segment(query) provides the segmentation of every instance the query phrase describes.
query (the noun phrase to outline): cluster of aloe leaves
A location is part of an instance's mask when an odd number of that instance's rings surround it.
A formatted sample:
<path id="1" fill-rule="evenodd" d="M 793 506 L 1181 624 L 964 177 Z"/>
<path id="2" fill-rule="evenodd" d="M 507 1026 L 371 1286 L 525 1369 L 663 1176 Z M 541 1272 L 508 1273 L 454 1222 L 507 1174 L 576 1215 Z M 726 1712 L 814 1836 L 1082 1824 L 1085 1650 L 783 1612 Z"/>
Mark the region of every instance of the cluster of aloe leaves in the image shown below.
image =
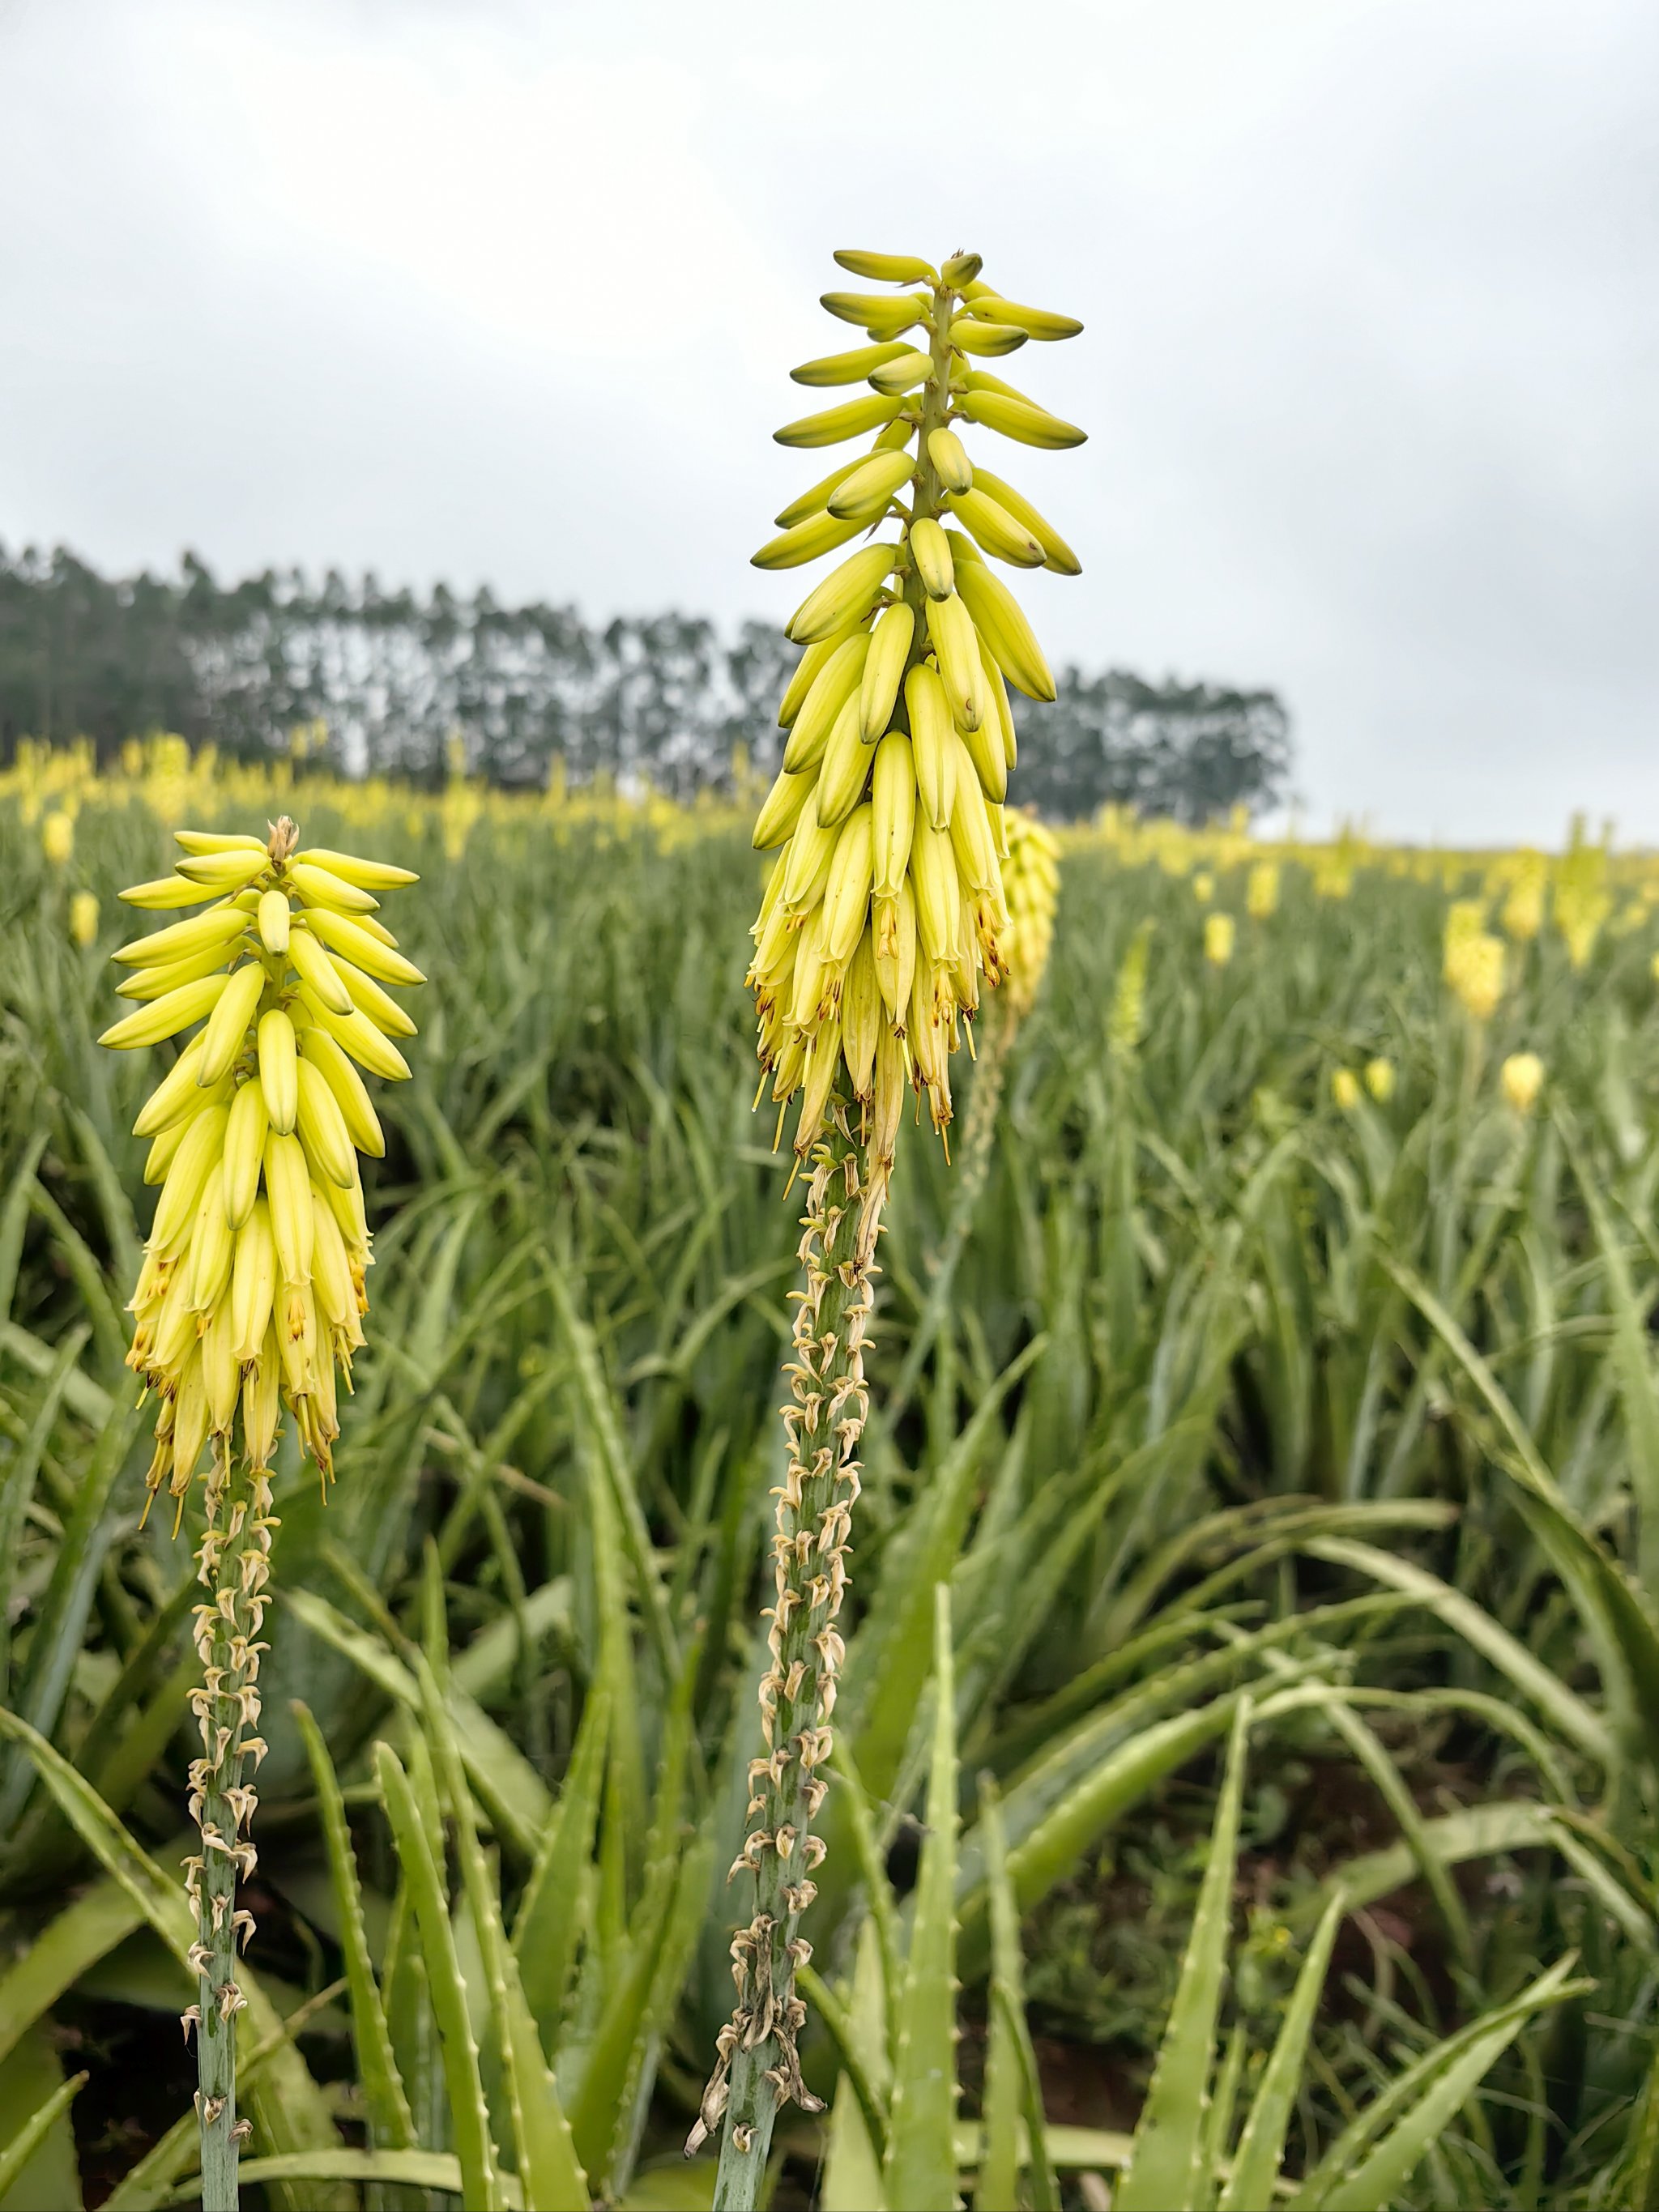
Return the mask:
<path id="1" fill-rule="evenodd" d="M 809 2075 L 831 2114 L 783 2130 L 779 2203 L 1069 2203 L 1087 2172 L 1113 2176 L 1119 2202 L 1242 2206 L 1267 2173 L 1303 2204 L 1643 2204 L 1655 2192 L 1659 2106 L 1648 2087 L 1654 2000 L 1659 1430 L 1645 1322 L 1659 1277 L 1650 1225 L 1659 1050 L 1638 1022 L 1648 948 L 1610 938 L 1589 978 L 1558 974 L 1538 947 L 1523 1018 L 1553 1070 L 1550 1101 L 1523 1126 L 1491 1093 L 1501 1034 L 1477 1043 L 1437 1000 L 1438 904 L 1416 885 L 1378 883 L 1329 908 L 1300 888 L 1222 980 L 1205 972 L 1186 885 L 1073 855 L 1050 984 L 1011 1064 L 1004 1129 L 903 1419 L 883 1423 L 953 1202 L 941 1165 L 911 1145 L 883 1254 L 867 1487 L 819 1904 Z M 377 1346 L 350 1403 L 333 1502 L 285 1463 L 245 2055 L 249 2184 L 278 2205 L 706 2202 L 707 2172 L 675 2151 L 729 1996 L 726 1872 L 742 1833 L 753 1616 L 793 1243 L 775 1164 L 749 1118 L 748 1042 L 732 963 L 750 885 L 720 840 L 567 846 L 556 872 L 482 825 L 465 863 L 421 849 L 434 1013 L 375 1194 Z M 177 2027 L 190 1923 L 178 1882 L 189 1676 L 190 1541 L 137 1526 L 143 1448 L 122 1363 L 140 1202 L 132 1082 L 92 1048 L 106 987 L 0 828 L 0 2204 L 187 2202 L 194 2138 Z M 1097 2053 L 1143 2102 L 1139 2129 L 1042 2122 L 1050 2021 L 1026 2003 L 1056 1898 L 1096 1895 L 1103 1854 L 1169 1832 L 1192 1872 L 1158 1936 L 1186 1960 L 1150 2078 Z M 1357 1847 L 1319 1826 L 1319 1787 L 1270 1840 L 1263 1806 L 1292 1763 L 1364 1792 L 1372 1826 Z M 76 849 L 110 885 L 154 870 L 160 824 L 83 814 Z M 1266 2024 L 1237 1996 L 1245 1889 L 1282 1930 L 1284 1974 Z M 1392 1104 L 1338 1115 L 1325 1081 L 1334 1034 L 1350 1058 L 1387 1047 L 1401 1070 Z M 1113 1042 L 1113 978 L 1149 918 L 1156 1028 Z M 1403 1898 L 1414 1941 L 1385 1933 Z"/>

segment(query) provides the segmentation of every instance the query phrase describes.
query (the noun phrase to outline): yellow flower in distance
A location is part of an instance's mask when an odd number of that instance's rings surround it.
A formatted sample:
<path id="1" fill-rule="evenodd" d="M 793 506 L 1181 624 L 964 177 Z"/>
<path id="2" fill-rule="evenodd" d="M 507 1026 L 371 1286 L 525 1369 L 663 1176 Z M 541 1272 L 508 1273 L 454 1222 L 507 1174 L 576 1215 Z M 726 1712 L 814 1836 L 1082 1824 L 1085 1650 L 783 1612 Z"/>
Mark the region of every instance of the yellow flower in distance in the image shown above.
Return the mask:
<path id="1" fill-rule="evenodd" d="M 75 834 L 73 818 L 63 811 L 54 811 L 46 815 L 41 823 L 41 846 L 46 859 L 54 866 L 62 866 L 69 861 L 74 851 Z"/>
<path id="2" fill-rule="evenodd" d="M 1236 924 L 1234 917 L 1229 913 L 1213 912 L 1206 915 L 1203 935 L 1204 957 L 1212 966 L 1221 967 L 1229 964 L 1233 956 L 1236 941 Z"/>
<path id="3" fill-rule="evenodd" d="M 1502 995 L 1504 978 L 1504 950 L 1502 939 L 1483 929 L 1477 929 L 1447 945 L 1446 978 L 1470 1018 L 1482 1023 L 1491 1018 Z"/>
<path id="4" fill-rule="evenodd" d="M 1247 880 L 1245 905 L 1247 913 L 1252 920 L 1264 920 L 1273 914 L 1279 905 L 1280 885 L 1280 869 L 1277 862 L 1264 860 L 1255 863 L 1250 868 Z"/>
<path id="5" fill-rule="evenodd" d="M 1003 865 L 1003 879 L 1009 918 L 1003 942 L 1008 972 L 1002 989 L 1014 1015 L 1021 1019 L 1030 1011 L 1047 967 L 1053 939 L 1059 881 L 1058 846 L 1052 832 L 1024 809 L 1009 809 L 1004 817 L 1009 851 Z"/>
<path id="6" fill-rule="evenodd" d="M 1546 1069 L 1540 1057 L 1528 1050 L 1510 1055 L 1504 1060 L 1500 1073 L 1500 1085 L 1507 1104 L 1519 1115 L 1530 1114 L 1541 1088 Z"/>
<path id="7" fill-rule="evenodd" d="M 1335 1070 L 1332 1078 L 1332 1093 L 1334 1103 L 1343 1113 L 1350 1113 L 1358 1107 L 1361 1096 L 1360 1079 L 1349 1069 L 1345 1067 Z"/>
<path id="8" fill-rule="evenodd" d="M 1392 1061 L 1385 1056 L 1377 1056 L 1369 1060 L 1364 1070 L 1365 1087 L 1374 1100 L 1380 1104 L 1386 1104 L 1393 1097 L 1396 1085 L 1396 1071 Z"/>

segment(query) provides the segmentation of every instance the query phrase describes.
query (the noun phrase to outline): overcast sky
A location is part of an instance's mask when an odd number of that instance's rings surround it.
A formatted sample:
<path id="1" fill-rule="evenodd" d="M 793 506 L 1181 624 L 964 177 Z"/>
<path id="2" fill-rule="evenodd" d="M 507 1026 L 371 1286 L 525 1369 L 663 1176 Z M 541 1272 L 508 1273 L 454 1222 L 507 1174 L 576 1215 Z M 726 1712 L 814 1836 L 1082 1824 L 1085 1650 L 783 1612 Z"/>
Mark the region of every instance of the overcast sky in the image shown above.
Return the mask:
<path id="1" fill-rule="evenodd" d="M 776 509 L 828 462 L 775 447 L 770 428 L 811 404 L 786 370 L 853 337 L 816 307 L 838 244 L 938 255 L 971 246 L 1008 294 L 1080 315 L 1081 339 L 1024 350 L 1012 378 L 1091 433 L 1080 452 L 1040 456 L 972 434 L 1060 526 L 1085 562 L 1080 579 L 1034 579 L 1027 602 L 1054 659 L 1278 687 L 1292 711 L 1309 825 L 1364 816 L 1381 834 L 1557 840 L 1573 806 L 1616 817 L 1625 838 L 1659 842 L 1656 204 L 1659 13 L 1648 0 L 958 0 L 933 10 L 696 0 L 490 6 L 479 0 L 0 0 L 0 95 L 9 185 L 0 242 L 0 540 L 67 543 L 102 568 L 172 567 L 187 545 L 223 576 L 294 561 L 579 604 L 590 616 L 666 607 L 783 619 L 803 583 L 747 567 Z"/>

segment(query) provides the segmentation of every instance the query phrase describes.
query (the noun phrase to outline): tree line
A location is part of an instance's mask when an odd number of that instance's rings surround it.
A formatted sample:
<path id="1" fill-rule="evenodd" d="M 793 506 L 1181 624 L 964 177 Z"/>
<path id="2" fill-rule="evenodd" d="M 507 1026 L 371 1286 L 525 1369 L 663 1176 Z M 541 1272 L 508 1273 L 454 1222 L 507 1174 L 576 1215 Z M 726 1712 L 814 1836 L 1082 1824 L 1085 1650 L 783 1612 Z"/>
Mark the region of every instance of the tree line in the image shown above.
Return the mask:
<path id="1" fill-rule="evenodd" d="M 330 571 L 319 586 L 295 569 L 221 584 L 196 556 L 185 554 L 179 577 L 106 578 L 65 549 L 0 548 L 0 757 L 10 758 L 20 738 L 88 738 L 105 759 L 129 736 L 163 728 L 246 757 L 283 745 L 295 724 L 322 723 L 331 757 L 344 771 L 440 780 L 459 738 L 471 771 L 507 786 L 544 783 L 556 755 L 570 781 L 642 779 L 681 799 L 729 781 L 739 744 L 761 769 L 775 768 L 782 747 L 774 711 L 798 652 L 771 625 L 746 621 L 732 635 L 704 619 L 675 612 L 592 624 L 572 607 L 501 605 L 486 587 L 465 596 L 439 584 L 425 597 Z M 1050 704 L 1016 699 L 1022 798 L 1054 819 L 1079 818 L 1110 801 L 1198 823 L 1241 805 L 1259 809 L 1282 797 L 1291 760 L 1287 714 L 1273 690 L 1150 681 L 1121 671 L 1092 673 L 1065 666 Z"/>

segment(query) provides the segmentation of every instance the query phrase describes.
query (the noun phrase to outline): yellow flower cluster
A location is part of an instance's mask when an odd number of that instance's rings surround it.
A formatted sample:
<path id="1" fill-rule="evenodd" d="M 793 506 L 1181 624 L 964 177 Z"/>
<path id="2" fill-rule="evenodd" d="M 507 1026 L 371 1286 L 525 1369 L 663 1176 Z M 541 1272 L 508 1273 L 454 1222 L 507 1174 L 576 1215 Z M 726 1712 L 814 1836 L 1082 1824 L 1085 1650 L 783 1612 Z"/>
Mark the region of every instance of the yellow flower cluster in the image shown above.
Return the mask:
<path id="1" fill-rule="evenodd" d="M 1485 928 L 1486 906 L 1482 899 L 1458 899 L 1449 907 L 1444 934 L 1443 975 L 1471 1018 L 1480 1023 L 1491 1018 L 1501 997 L 1504 981 L 1504 950 L 1503 940 Z"/>
<path id="2" fill-rule="evenodd" d="M 958 429 L 976 425 L 1036 447 L 1070 447 L 1085 435 L 975 363 L 1080 330 L 1073 319 L 1010 301 L 980 280 L 980 257 L 959 253 L 938 268 L 915 257 L 843 252 L 835 257 L 852 275 L 901 290 L 826 294 L 828 312 L 860 328 L 871 343 L 802 365 L 793 374 L 807 386 L 867 385 L 868 392 L 779 430 L 780 443 L 817 448 L 874 432 L 873 445 L 804 493 L 776 518 L 781 532 L 754 556 L 763 568 L 795 567 L 897 519 L 899 534 L 863 544 L 806 596 L 787 628 L 805 651 L 778 712 L 788 737 L 780 775 L 759 811 L 755 848 L 783 848 L 767 880 L 748 980 L 757 1001 L 760 1056 L 779 1106 L 804 1091 L 795 1146 L 805 1158 L 840 1081 L 872 1109 L 876 1156 L 890 1157 L 907 1079 L 926 1090 L 936 1128 L 951 1118 L 950 1060 L 963 1019 L 1007 970 L 1010 917 L 1002 869 L 1011 850 L 1003 806 L 1017 749 L 1007 686 L 1052 700 L 1054 682 L 1025 616 L 990 561 L 1074 575 L 1080 564 L 1057 531 L 1016 489 L 968 455 Z"/>
<path id="3" fill-rule="evenodd" d="M 324 810 L 349 826 L 353 836 L 420 839 L 436 834 L 451 859 L 459 859 L 476 823 L 495 836 L 534 841 L 580 831 L 628 836 L 643 832 L 665 850 L 707 834 L 745 827 L 753 810 L 747 791 L 734 799 L 708 791 L 684 805 L 645 786 L 626 793 L 602 776 L 575 788 L 568 787 L 561 758 L 553 757 L 544 792 L 500 789 L 458 773 L 435 794 L 376 776 L 349 778 L 305 761 L 319 742 L 301 725 L 287 754 L 253 763 L 222 754 L 211 744 L 191 749 L 183 737 L 167 733 L 125 742 L 114 763 L 100 768 L 88 743 L 55 747 L 26 739 L 19 743 L 14 765 L 0 771 L 0 801 L 15 800 L 25 823 L 39 830 L 43 854 L 60 866 L 73 855 L 75 820 L 82 804 L 124 807 L 137 801 L 169 828 L 224 813 L 270 819 L 283 812 Z M 60 815 L 69 829 L 50 825 Z"/>
<path id="4" fill-rule="evenodd" d="M 1247 878 L 1245 898 L 1246 913 L 1253 921 L 1266 920 L 1276 911 L 1279 901 L 1281 871 L 1279 862 L 1263 860 L 1252 864 Z"/>
<path id="5" fill-rule="evenodd" d="M 268 837 L 177 832 L 186 855 L 174 874 L 123 892 L 125 902 L 146 911 L 206 908 L 124 945 L 112 957 L 132 971 L 119 994 L 139 1003 L 99 1040 L 112 1048 L 141 1048 L 203 1024 L 145 1105 L 133 1128 L 152 1140 L 144 1179 L 161 1191 L 131 1308 L 137 1321 L 129 1362 L 162 1397 L 149 1491 L 167 1481 L 181 1506 L 208 1439 L 224 1464 L 240 1404 L 245 1452 L 255 1471 L 269 1466 L 286 1401 L 308 1452 L 326 1476 L 337 1431 L 336 1364 L 347 1377 L 362 1334 L 370 1248 L 356 1154 L 381 1155 L 385 1139 L 359 1068 L 396 1080 L 410 1072 L 392 1037 L 413 1035 L 415 1025 L 384 987 L 423 981 L 377 915 L 375 891 L 416 880 L 408 870 L 322 848 L 298 851 L 295 824 L 283 817 Z"/>
<path id="6" fill-rule="evenodd" d="M 1236 946 L 1237 927 L 1235 918 L 1228 912 L 1212 912 L 1206 915 L 1203 933 L 1204 957 L 1209 964 L 1218 967 L 1225 966 L 1231 961 Z"/>
<path id="7" fill-rule="evenodd" d="M 73 942 L 82 950 L 89 949 L 96 941 L 100 921 L 99 902 L 95 893 L 83 888 L 75 892 L 70 900 L 69 917 L 70 933 Z"/>
<path id="8" fill-rule="evenodd" d="M 1048 963 L 1054 934 L 1059 881 L 1059 847 L 1054 834 L 1025 809 L 1009 809 L 1004 817 L 1008 848 L 1002 871 L 1008 918 L 1002 945 L 1008 970 L 1002 994 L 1016 1019 L 1023 1019 L 1033 1004 Z"/>
<path id="9" fill-rule="evenodd" d="M 1548 864 L 1543 854 L 1528 850 L 1512 855 L 1506 871 L 1507 893 L 1499 915 L 1504 931 L 1516 943 L 1529 943 L 1538 937 L 1543 927 L 1548 882 Z"/>
<path id="10" fill-rule="evenodd" d="M 1566 945 L 1570 963 L 1576 972 L 1587 965 L 1601 932 L 1613 907 L 1608 887 L 1608 856 L 1605 847 L 1589 843 L 1583 835 L 1582 825 L 1576 823 L 1572 843 L 1558 868 L 1554 897 L 1554 919 Z"/>

